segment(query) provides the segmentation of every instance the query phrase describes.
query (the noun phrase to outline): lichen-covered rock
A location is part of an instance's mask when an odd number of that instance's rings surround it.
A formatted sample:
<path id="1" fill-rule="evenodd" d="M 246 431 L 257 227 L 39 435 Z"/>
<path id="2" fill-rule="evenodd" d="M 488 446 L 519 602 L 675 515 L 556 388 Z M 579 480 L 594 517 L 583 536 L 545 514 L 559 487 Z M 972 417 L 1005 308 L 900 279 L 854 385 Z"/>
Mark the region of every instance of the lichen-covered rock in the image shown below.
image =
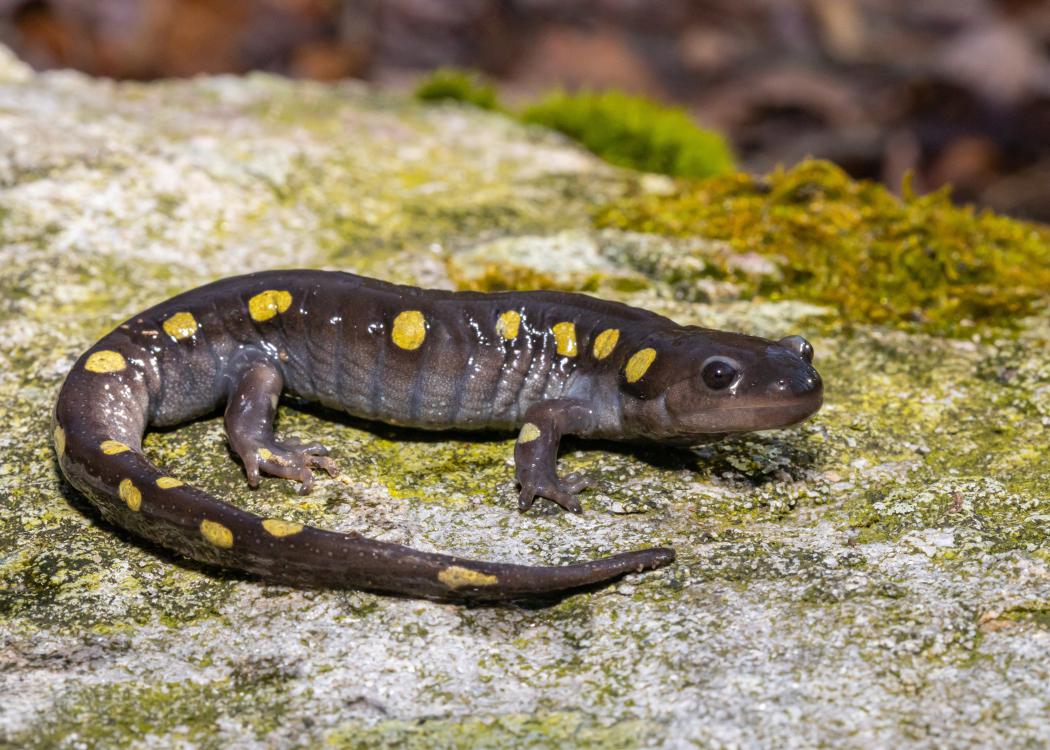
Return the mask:
<path id="1" fill-rule="evenodd" d="M 845 330 L 831 308 L 761 290 L 775 288 L 785 266 L 768 253 L 740 258 L 718 236 L 667 238 L 592 226 L 596 207 L 618 205 L 658 182 L 614 171 L 556 136 L 469 108 L 419 106 L 347 85 L 328 87 L 259 76 L 141 85 L 93 81 L 67 72 L 34 77 L 0 57 L 0 389 L 4 426 L 0 442 L 0 747 L 332 746 L 337 747 L 703 747 L 1040 746 L 1050 734 L 1050 319 L 1044 304 L 1012 332 L 978 327 L 965 339 L 857 325 Z M 476 263 L 495 250 L 519 262 L 510 278 L 487 275 L 485 285 L 516 284 L 531 271 L 565 287 L 579 284 L 688 322 L 778 336 L 800 331 L 812 337 L 827 386 L 827 406 L 807 425 L 690 450 L 569 445 L 563 464 L 600 477 L 579 517 L 545 507 L 525 516 L 515 510 L 509 437 L 407 433 L 309 410 L 283 409 L 279 429 L 326 441 L 344 471 L 303 498 L 277 479 L 252 493 L 228 453 L 217 418 L 149 436 L 145 448 L 157 462 L 242 507 L 419 546 L 493 559 L 552 564 L 655 543 L 678 548 L 677 565 L 544 608 L 469 608 L 344 591 L 298 591 L 202 569 L 115 531 L 59 478 L 47 434 L 49 412 L 60 380 L 78 353 L 122 318 L 179 290 L 234 272 L 293 266 L 340 268 L 435 286 L 471 285 Z"/>

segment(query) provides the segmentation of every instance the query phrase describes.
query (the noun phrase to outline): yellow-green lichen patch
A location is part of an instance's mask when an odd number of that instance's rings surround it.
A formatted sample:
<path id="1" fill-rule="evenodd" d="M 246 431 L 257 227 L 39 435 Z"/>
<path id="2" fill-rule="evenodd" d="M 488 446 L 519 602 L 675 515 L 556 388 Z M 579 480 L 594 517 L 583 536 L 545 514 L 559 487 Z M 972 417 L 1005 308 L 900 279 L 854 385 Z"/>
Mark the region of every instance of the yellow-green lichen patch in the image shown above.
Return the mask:
<path id="1" fill-rule="evenodd" d="M 1050 229 L 951 204 L 946 192 L 898 198 L 877 184 L 853 180 L 829 163 L 812 161 L 761 178 L 742 174 L 683 184 L 671 195 L 638 194 L 600 209 L 595 218 L 600 226 L 671 235 L 690 235 L 728 242 L 738 253 L 754 253 L 778 261 L 784 279 L 773 288 L 751 290 L 774 297 L 797 298 L 834 306 L 846 321 L 890 324 L 960 334 L 977 325 L 1009 325 L 1047 301 L 1046 290 L 1050 288 Z"/>
<path id="2" fill-rule="evenodd" d="M 1050 515 L 1050 473 L 1039 447 L 1046 444 L 1049 425 L 1039 406 L 1039 395 L 1050 382 L 1050 368 L 1017 359 L 1019 351 L 1036 351 L 1045 340 L 1039 326 L 988 346 L 884 331 L 851 339 L 819 363 L 826 382 L 837 383 L 817 421 L 825 431 L 820 468 L 843 505 L 828 512 L 864 542 L 896 540 L 938 529 L 938 558 L 968 557 L 993 551 L 1022 550 L 1045 556 L 1048 549 L 1046 520 Z"/>
<path id="3" fill-rule="evenodd" d="M 473 750 L 477 748 L 515 747 L 524 750 L 569 746 L 583 750 L 632 750 L 644 746 L 657 734 L 657 728 L 637 719 L 606 723 L 597 721 L 578 713 L 563 711 L 532 713 L 508 713 L 495 716 L 475 716 L 446 719 L 431 719 L 416 723 L 392 720 L 371 724 L 347 722 L 326 736 L 326 745 L 341 750 L 419 750 L 438 747 L 454 750 Z"/>
<path id="4" fill-rule="evenodd" d="M 846 504 L 850 526 L 858 531 L 857 540 L 863 542 L 901 538 L 910 532 L 928 529 L 939 529 L 944 532 L 933 542 L 921 541 L 922 548 L 947 559 L 963 555 L 1020 548 L 1030 552 L 1046 548 L 1050 535 L 1050 501 L 1009 492 L 1003 485 L 993 479 L 966 478 L 934 481 L 920 490 L 911 483 L 896 488 L 872 489 Z"/>
<path id="5" fill-rule="evenodd" d="M 170 746 L 219 747 L 232 744 L 224 740 L 224 717 L 236 716 L 238 724 L 243 723 L 252 738 L 261 741 L 279 727 L 279 718 L 287 707 L 288 699 L 282 688 L 292 675 L 270 671 L 263 680 L 245 681 L 226 679 L 203 682 L 192 681 L 130 680 L 108 684 L 80 686 L 57 695 L 51 710 L 29 730 L 13 735 L 13 746 L 31 750 L 66 746 L 72 737 L 89 747 Z"/>
<path id="6" fill-rule="evenodd" d="M 362 453 L 355 464 L 359 481 L 373 482 L 383 486 L 396 498 L 411 498 L 437 503 L 452 509 L 466 507 L 475 502 L 497 502 L 496 491 L 503 484 L 512 481 L 512 467 L 508 465 L 513 453 L 513 442 L 498 435 L 451 435 L 447 441 L 434 442 L 429 435 L 398 430 L 385 433 L 379 440 L 371 439 L 357 447 Z"/>
<path id="7" fill-rule="evenodd" d="M 400 281 L 418 281 L 421 272 L 429 276 L 429 263 L 494 237 L 544 233 L 589 225 L 589 208 L 594 202 L 621 190 L 623 181 L 608 174 L 599 179 L 583 179 L 576 169 L 565 166 L 581 159 L 579 153 L 554 138 L 532 133 L 528 140 L 550 155 L 550 160 L 522 160 L 513 154 L 525 132 L 507 123 L 488 131 L 485 140 L 470 139 L 458 127 L 459 114 L 423 107 L 396 113 L 370 113 L 366 119 L 373 132 L 413 143 L 412 149 L 388 148 L 381 161 L 359 142 L 346 142 L 339 120 L 329 112 L 326 119 L 305 125 L 332 144 L 325 159 L 298 158 L 274 190 L 276 198 L 285 208 L 306 211 L 318 230 L 314 235 L 325 266 L 352 266 L 356 271 Z M 506 157 L 490 164 L 480 154 L 496 144 L 506 144 Z M 603 171 L 595 162 L 583 156 L 586 171 Z M 462 158 L 467 152 L 479 155 L 477 161 Z M 366 176 L 381 173 L 383 178 L 375 182 Z M 429 247 L 431 251 L 418 256 L 418 249 Z M 477 269 L 463 267 L 472 278 Z M 338 109 L 338 102 L 333 96 L 332 107 Z"/>

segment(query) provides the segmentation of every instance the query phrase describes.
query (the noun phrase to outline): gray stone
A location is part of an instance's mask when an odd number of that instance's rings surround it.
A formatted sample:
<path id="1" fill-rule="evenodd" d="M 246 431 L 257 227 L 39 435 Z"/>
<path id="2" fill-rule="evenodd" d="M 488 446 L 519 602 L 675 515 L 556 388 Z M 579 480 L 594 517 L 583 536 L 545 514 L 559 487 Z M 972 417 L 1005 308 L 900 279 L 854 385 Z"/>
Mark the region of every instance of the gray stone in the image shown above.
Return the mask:
<path id="1" fill-rule="evenodd" d="M 1050 316 L 1035 317 L 1017 336 L 960 341 L 868 328 L 840 332 L 828 310 L 800 302 L 742 300 L 732 281 L 703 278 L 708 259 L 727 252 L 716 244 L 593 230 L 591 208 L 630 189 L 666 184 L 613 170 L 557 136 L 468 108 L 420 106 L 351 84 L 330 87 L 257 75 L 141 85 L 91 80 L 72 73 L 33 75 L 0 51 L 0 401 L 3 405 L 0 474 L 0 746 L 21 747 L 688 747 L 1045 747 L 1050 733 L 1050 481 L 1046 460 L 1050 419 Z M 51 404 L 66 369 L 93 340 L 141 307 L 222 275 L 279 267 L 337 268 L 450 289 L 494 248 L 564 285 L 574 284 L 691 322 L 777 336 L 800 332 L 812 337 L 828 388 L 828 405 L 807 425 L 686 451 L 643 448 L 614 452 L 574 443 L 562 459 L 565 469 L 594 472 L 601 480 L 578 517 L 546 506 L 525 516 L 515 510 L 510 436 L 430 440 L 284 408 L 278 428 L 328 443 L 344 471 L 303 498 L 277 479 L 249 492 L 215 418 L 147 437 L 146 452 L 174 473 L 245 508 L 435 550 L 506 561 L 554 564 L 652 544 L 676 546 L 677 565 L 544 608 L 470 608 L 343 591 L 299 591 L 202 569 L 137 541 L 107 525 L 58 475 L 47 432 Z M 776 266 L 746 258 L 742 272 L 776 276 Z"/>

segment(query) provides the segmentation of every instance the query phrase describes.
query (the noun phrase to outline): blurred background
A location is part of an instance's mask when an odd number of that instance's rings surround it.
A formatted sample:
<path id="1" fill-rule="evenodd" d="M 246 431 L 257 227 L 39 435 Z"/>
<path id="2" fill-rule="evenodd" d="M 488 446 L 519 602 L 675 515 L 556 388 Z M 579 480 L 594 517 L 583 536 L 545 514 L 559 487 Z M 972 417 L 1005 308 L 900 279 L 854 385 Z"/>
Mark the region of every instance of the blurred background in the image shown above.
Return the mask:
<path id="1" fill-rule="evenodd" d="M 385 0 L 0 0 L 0 40 L 37 69 L 75 68 L 94 75 L 137 80 L 256 70 L 326 80 L 353 76 L 407 91 L 425 73 L 443 65 L 475 69 L 495 79 L 506 102 L 522 101 L 552 89 L 617 89 L 680 105 L 702 124 L 727 135 L 744 169 L 759 172 L 812 155 L 833 160 L 855 176 L 881 180 L 895 190 L 910 170 L 917 192 L 953 183 L 955 198 L 1024 217 L 1050 221 L 1050 0 Z"/>

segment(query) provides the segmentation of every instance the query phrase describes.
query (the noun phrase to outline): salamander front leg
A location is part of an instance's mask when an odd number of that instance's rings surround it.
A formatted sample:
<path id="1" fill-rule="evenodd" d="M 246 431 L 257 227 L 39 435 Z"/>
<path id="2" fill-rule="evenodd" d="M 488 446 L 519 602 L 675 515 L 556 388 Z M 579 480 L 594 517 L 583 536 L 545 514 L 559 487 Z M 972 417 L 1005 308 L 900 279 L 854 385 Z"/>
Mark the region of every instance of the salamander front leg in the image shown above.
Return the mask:
<path id="1" fill-rule="evenodd" d="M 521 488 L 519 499 L 519 511 L 529 510 L 537 496 L 549 499 L 571 512 L 579 512 L 583 509 L 575 495 L 590 484 L 586 478 L 573 474 L 560 479 L 556 472 L 557 456 L 561 435 L 587 431 L 594 422 L 593 411 L 582 402 L 568 399 L 555 399 L 535 404 L 527 410 L 515 449 L 516 476 Z"/>
<path id="2" fill-rule="evenodd" d="M 233 380 L 225 414 L 226 433 L 232 447 L 244 464 L 249 485 L 254 488 L 259 484 L 260 470 L 271 475 L 301 482 L 300 494 L 309 493 L 313 482 L 312 468 L 319 468 L 334 476 L 337 472 L 336 464 L 327 455 L 327 448 L 317 443 L 304 444 L 297 440 L 276 441 L 273 429 L 274 414 L 283 385 L 282 377 L 277 367 L 265 360 L 259 360 L 244 366 Z"/>

